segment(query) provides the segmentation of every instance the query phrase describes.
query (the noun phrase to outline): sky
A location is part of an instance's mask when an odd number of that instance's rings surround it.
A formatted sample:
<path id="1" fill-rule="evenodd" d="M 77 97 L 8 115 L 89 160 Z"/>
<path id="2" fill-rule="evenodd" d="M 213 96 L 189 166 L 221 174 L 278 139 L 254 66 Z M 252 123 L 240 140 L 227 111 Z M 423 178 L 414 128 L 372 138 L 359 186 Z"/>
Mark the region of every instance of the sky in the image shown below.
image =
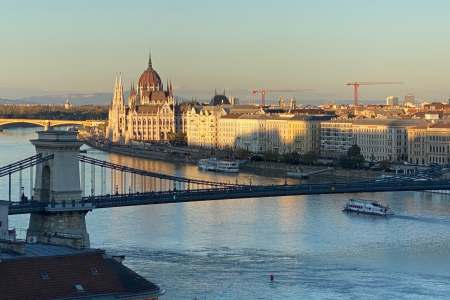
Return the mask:
<path id="1" fill-rule="evenodd" d="M 135 81 L 146 67 L 149 48 L 152 53 L 153 65 L 164 80 L 172 79 L 175 93 L 187 94 L 212 94 L 215 89 L 250 95 L 248 91 L 256 88 L 277 89 L 308 89 L 294 94 L 298 101 L 330 101 L 352 98 L 352 89 L 343 84 L 349 81 L 401 81 L 400 85 L 375 86 L 361 87 L 361 99 L 383 99 L 389 95 L 403 96 L 409 92 L 423 99 L 442 100 L 450 97 L 450 0 L 436 0 L 423 1 L 409 0 L 276 0 L 229 0 L 225 1 L 199 0 L 144 1 L 64 0 L 0 0 L 0 97 L 18 98 L 27 95 L 66 92 L 111 92 L 115 74 L 121 71 L 126 87 Z"/>

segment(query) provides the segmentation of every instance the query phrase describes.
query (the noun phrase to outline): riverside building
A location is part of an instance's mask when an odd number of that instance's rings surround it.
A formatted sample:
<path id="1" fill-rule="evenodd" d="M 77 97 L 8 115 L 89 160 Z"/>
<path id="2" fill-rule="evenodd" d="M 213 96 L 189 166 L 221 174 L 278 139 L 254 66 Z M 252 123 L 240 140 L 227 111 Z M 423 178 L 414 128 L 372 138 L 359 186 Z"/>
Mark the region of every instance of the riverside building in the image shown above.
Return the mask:
<path id="1" fill-rule="evenodd" d="M 137 87 L 132 84 L 127 105 L 124 101 L 124 97 L 123 84 L 121 78 L 116 78 L 112 102 L 109 111 L 109 122 L 107 130 L 107 135 L 110 140 L 117 143 L 126 143 L 130 141 L 152 141 L 161 142 L 168 141 L 171 134 L 182 130 L 184 124 L 179 112 L 180 108 L 173 97 L 172 83 L 168 83 L 165 89 L 158 73 L 153 69 L 151 57 L 149 57 L 148 67 L 139 77 Z"/>
<path id="2" fill-rule="evenodd" d="M 361 148 L 361 153 L 367 161 L 398 161 L 407 160 L 408 148 L 407 129 L 427 124 L 425 120 L 413 120 L 413 119 L 397 120 L 366 119 L 368 120 L 357 120 L 352 124 L 353 136 L 354 134 L 356 144 Z"/>
<path id="3" fill-rule="evenodd" d="M 262 112 L 255 114 L 233 114 L 222 116 L 219 120 L 219 127 L 218 144 L 219 148 L 241 149 L 256 153 L 275 152 L 281 154 L 295 152 L 302 154 L 309 152 L 319 153 L 320 145 L 320 121 L 329 119 L 329 116 L 303 116 L 290 114 L 268 115 Z"/>
<path id="4" fill-rule="evenodd" d="M 320 155 L 325 158 L 338 158 L 343 155 L 347 153 L 351 146 L 355 144 L 355 141 L 353 133 L 352 122 L 349 120 L 335 120 L 331 121 L 321 122 L 320 145 Z"/>
<path id="5" fill-rule="evenodd" d="M 187 142 L 189 146 L 208 148 L 215 148 L 220 147 L 219 136 L 223 129 L 220 125 L 219 120 L 223 117 L 230 114 L 252 114 L 264 111 L 259 106 L 251 105 L 240 105 L 236 104 L 235 98 L 229 98 L 226 96 L 224 91 L 223 95 L 216 92 L 208 105 L 203 105 L 197 104 L 191 105 L 184 115 L 186 122 L 186 132 Z"/>
<path id="6" fill-rule="evenodd" d="M 450 164 L 450 124 L 446 123 L 439 123 L 437 124 L 431 124 L 428 126 L 421 126 L 408 129 L 408 162 L 419 165 L 429 165 L 431 164 L 446 165 Z"/>
<path id="7" fill-rule="evenodd" d="M 327 158 L 337 158 L 346 154 L 349 148 L 355 144 L 359 146 L 362 154 L 367 161 L 398 161 L 407 160 L 408 156 L 408 129 L 420 126 L 426 126 L 427 122 L 423 120 L 411 119 L 363 119 L 359 120 L 338 120 L 321 123 L 321 156 Z"/>

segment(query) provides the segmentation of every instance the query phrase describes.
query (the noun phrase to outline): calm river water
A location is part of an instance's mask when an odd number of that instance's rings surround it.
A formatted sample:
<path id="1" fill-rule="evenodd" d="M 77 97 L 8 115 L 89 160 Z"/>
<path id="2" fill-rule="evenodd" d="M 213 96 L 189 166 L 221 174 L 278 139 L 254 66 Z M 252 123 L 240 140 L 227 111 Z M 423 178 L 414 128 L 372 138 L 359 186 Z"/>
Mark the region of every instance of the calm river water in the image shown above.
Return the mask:
<path id="1" fill-rule="evenodd" d="M 448 299 L 450 294 L 450 196 L 426 193 L 394 193 L 362 194 L 356 196 L 377 200 L 390 205 L 398 215 L 389 218 L 349 215 L 341 212 L 341 208 L 350 195 L 306 196 L 233 200 L 133 207 L 97 210 L 88 214 L 87 220 L 92 246 L 126 256 L 126 264 L 167 291 L 165 299 L 318 299 Z M 207 179 L 236 181 L 234 177 L 201 172 L 194 166 L 176 165 L 169 162 L 147 161 L 103 153 L 90 149 L 87 155 L 160 172 Z M 0 132 L 0 166 L 35 153 L 28 140 L 35 137 L 34 129 L 13 129 Z M 11 216 L 11 227 L 26 228 L 29 215 Z M 271 183 L 277 180 L 241 174 L 238 180 L 259 183 Z M 0 199 L 7 199 L 7 179 L 0 180 Z M 25 173 L 23 179 L 26 194 L 29 190 L 29 177 Z M 275 281 L 270 283 L 269 274 L 275 274 Z M 19 191 L 13 191 L 13 197 L 17 198 Z"/>

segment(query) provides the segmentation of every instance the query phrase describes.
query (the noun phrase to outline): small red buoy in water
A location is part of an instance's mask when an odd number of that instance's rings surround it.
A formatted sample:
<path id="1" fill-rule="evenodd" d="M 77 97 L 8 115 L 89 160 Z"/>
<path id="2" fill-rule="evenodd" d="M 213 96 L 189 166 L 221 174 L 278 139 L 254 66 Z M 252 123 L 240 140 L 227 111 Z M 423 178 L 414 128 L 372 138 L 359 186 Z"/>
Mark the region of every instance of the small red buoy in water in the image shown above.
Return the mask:
<path id="1" fill-rule="evenodd" d="M 274 275 L 272 274 L 270 274 L 270 281 L 273 282 L 274 282 Z"/>

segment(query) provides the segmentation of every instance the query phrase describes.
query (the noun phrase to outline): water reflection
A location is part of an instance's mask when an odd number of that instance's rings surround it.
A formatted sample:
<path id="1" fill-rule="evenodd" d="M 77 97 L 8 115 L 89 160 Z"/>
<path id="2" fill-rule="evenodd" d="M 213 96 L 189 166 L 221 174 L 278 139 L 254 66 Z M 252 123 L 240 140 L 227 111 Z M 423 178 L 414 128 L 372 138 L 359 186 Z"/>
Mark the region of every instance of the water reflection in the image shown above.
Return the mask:
<path id="1" fill-rule="evenodd" d="M 127 255 L 126 263 L 140 273 L 167 289 L 167 299 L 284 299 L 330 299 L 447 299 L 450 292 L 448 281 L 450 274 L 450 196 L 420 192 L 295 196 L 260 199 L 241 199 L 105 209 L 96 210 L 86 215 L 92 246 L 105 248 L 109 251 Z M 158 161 L 150 161 L 88 150 L 87 155 L 101 159 L 158 172 L 215 181 L 235 180 L 234 176 L 199 171 L 195 165 L 182 165 Z M 349 197 L 375 199 L 393 208 L 398 215 L 390 219 L 342 213 L 341 209 Z M 0 161 L 6 163 L 33 154 L 34 150 L 27 140 L 35 134 L 18 130 L 16 134 L 6 136 L 0 133 Z M 10 225 L 25 228 L 29 216 L 12 216 Z M 254 183 L 283 183 L 283 179 L 266 178 L 253 176 Z M 275 273 L 277 283 L 269 284 L 267 275 Z M 243 173 L 238 175 L 238 180 L 244 182 L 252 175 Z M 89 192 L 90 170 L 86 169 L 86 191 Z M 3 179 L 0 192 L 2 199 L 6 197 Z M 101 178 L 96 172 L 96 181 Z"/>

